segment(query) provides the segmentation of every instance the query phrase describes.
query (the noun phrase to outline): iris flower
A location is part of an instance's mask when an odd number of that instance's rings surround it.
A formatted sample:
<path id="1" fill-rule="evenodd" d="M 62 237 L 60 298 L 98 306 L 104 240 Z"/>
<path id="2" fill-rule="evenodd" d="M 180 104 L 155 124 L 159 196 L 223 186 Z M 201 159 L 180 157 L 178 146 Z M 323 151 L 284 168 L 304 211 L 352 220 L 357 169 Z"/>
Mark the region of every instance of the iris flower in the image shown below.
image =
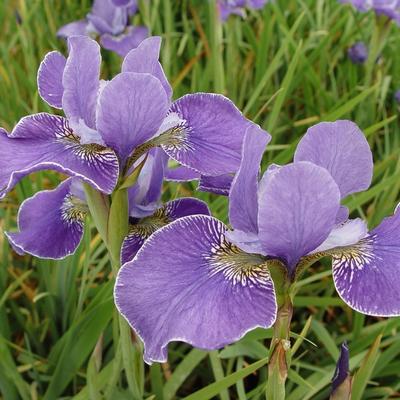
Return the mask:
<path id="1" fill-rule="evenodd" d="M 340 201 L 350 194 L 368 189 L 372 178 L 373 164 L 371 151 L 362 131 L 352 121 L 338 121 L 331 123 L 320 123 L 310 128 L 299 143 L 292 163 L 284 166 L 270 165 L 259 182 L 258 177 L 260 161 L 270 136 L 256 125 L 248 126 L 243 144 L 241 164 L 232 184 L 229 195 L 229 218 L 233 231 L 215 217 L 197 215 L 181 218 L 154 233 L 144 244 L 132 261 L 124 264 L 118 276 L 115 288 L 115 301 L 119 310 L 142 339 L 145 346 L 144 358 L 147 363 L 167 360 L 167 344 L 172 341 L 183 341 L 203 349 L 217 349 L 237 340 L 254 327 L 269 327 L 274 324 L 277 314 L 277 304 L 270 266 L 278 262 L 284 267 L 291 282 L 295 280 L 302 266 L 327 255 L 332 257 L 334 283 L 338 293 L 349 306 L 364 314 L 379 316 L 400 315 L 399 271 L 400 267 L 400 208 L 369 233 L 365 222 L 360 219 L 348 219 L 349 211 Z"/>
<path id="2" fill-rule="evenodd" d="M 348 55 L 353 64 L 363 64 L 368 58 L 368 49 L 365 43 L 363 42 L 357 42 L 348 49 Z"/>
<path id="3" fill-rule="evenodd" d="M 398 24 L 400 24 L 400 0 L 340 0 L 341 3 L 349 3 L 353 5 L 356 9 L 363 12 L 367 11 L 372 10 L 378 15 L 383 15 L 394 21 Z"/>
<path id="4" fill-rule="evenodd" d="M 101 45 L 106 49 L 113 51 L 123 57 L 132 49 L 137 47 L 148 35 L 148 29 L 143 26 L 133 26 L 129 25 L 129 18 L 137 12 L 137 0 L 94 0 L 91 11 L 84 20 L 75 21 L 68 24 L 59 29 L 57 33 L 58 37 L 68 38 L 72 36 L 79 35 L 99 36 Z"/>
<path id="5" fill-rule="evenodd" d="M 67 59 L 57 51 L 46 55 L 38 70 L 38 86 L 41 97 L 52 107 L 63 109 L 65 117 L 43 113 L 23 117 L 10 134 L 0 129 L 0 198 L 4 197 L 21 178 L 36 171 L 52 169 L 72 177 L 53 190 L 41 192 L 22 204 L 18 218 L 19 232 L 7 234 L 16 251 L 29 253 L 42 258 L 62 258 L 74 252 L 82 236 L 84 218 L 87 213 L 87 207 L 80 182 L 84 182 L 106 195 L 111 194 L 119 182 L 123 182 L 149 153 L 138 183 L 129 191 L 132 222 L 138 223 L 142 217 L 150 217 L 160 206 L 159 200 L 162 175 L 157 168 L 149 175 L 146 165 L 160 158 L 163 166 L 169 156 L 194 173 L 203 175 L 233 173 L 240 165 L 240 150 L 246 128 L 250 123 L 230 100 L 220 95 L 201 93 L 187 95 L 171 103 L 172 90 L 158 61 L 161 39 L 155 36 L 144 40 L 138 48 L 131 50 L 123 61 L 122 72 L 109 81 L 100 81 L 100 46 L 87 36 L 76 36 L 69 39 L 69 55 Z M 176 210 L 177 203 L 166 205 L 171 214 L 161 212 L 164 223 L 184 214 L 182 209 Z M 198 213 L 209 213 L 202 202 L 199 206 Z M 178 204 L 192 209 L 193 204 L 186 200 Z M 157 156 L 155 144 L 163 156 Z M 158 180 L 158 189 L 151 183 Z M 127 254 L 135 254 L 132 249 Z M 140 207 L 142 214 L 137 214 Z"/>
<path id="6" fill-rule="evenodd" d="M 216 0 L 219 8 L 220 16 L 221 20 L 226 21 L 231 14 L 235 14 L 243 17 L 245 14 L 245 9 L 246 7 L 254 9 L 260 9 L 264 7 L 268 0 Z"/>

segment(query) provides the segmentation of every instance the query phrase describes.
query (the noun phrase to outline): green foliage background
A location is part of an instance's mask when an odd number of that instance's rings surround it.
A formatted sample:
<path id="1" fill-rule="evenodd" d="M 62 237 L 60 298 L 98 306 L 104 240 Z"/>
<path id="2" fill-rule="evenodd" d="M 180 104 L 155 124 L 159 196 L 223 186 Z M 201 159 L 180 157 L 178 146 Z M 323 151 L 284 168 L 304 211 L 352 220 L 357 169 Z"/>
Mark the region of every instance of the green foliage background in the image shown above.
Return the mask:
<path id="1" fill-rule="evenodd" d="M 355 120 L 364 131 L 374 151 L 375 168 L 373 184 L 369 190 L 346 199 L 353 217 L 366 217 L 371 228 L 393 211 L 400 198 L 400 132 L 398 106 L 393 99 L 394 91 L 400 87 L 400 28 L 392 24 L 384 36 L 378 37 L 377 21 L 372 13 L 360 14 L 334 0 L 278 0 L 258 12 L 250 11 L 245 19 L 231 17 L 223 27 L 215 23 L 214 3 L 206 0 L 152 0 L 140 2 L 141 13 L 134 21 L 147 23 L 152 33 L 163 36 L 162 63 L 173 86 L 175 98 L 190 92 L 212 91 L 226 94 L 252 119 L 273 134 L 263 164 L 290 162 L 297 142 L 308 127 L 318 122 L 345 118 Z M 169 364 L 142 367 L 138 342 L 129 354 L 121 354 L 112 295 L 113 280 L 106 251 L 94 229 L 87 229 L 77 254 L 58 262 L 18 256 L 12 252 L 2 232 L 0 236 L 0 392 L 3 399 L 123 399 L 142 398 L 167 400 L 176 398 L 205 399 L 256 399 L 264 397 L 269 330 L 256 329 L 239 342 L 222 350 L 208 353 L 179 343 L 170 346 Z M 352 372 L 356 372 L 353 399 L 386 399 L 400 396 L 400 318 L 382 319 L 365 317 L 349 309 L 339 298 L 334 290 L 329 263 L 324 261 L 307 272 L 299 283 L 292 329 L 293 360 L 287 386 L 288 400 L 325 399 L 329 396 L 329 385 L 342 341 L 347 340 L 350 348 Z M 65 43 L 57 39 L 55 33 L 62 24 L 82 18 L 90 8 L 90 0 L 1 0 L 0 5 L 0 125 L 8 130 L 24 115 L 42 111 L 54 112 L 39 98 L 36 85 L 36 70 L 45 53 L 55 49 L 65 52 Z M 18 204 L 40 189 L 54 187 L 62 177 L 47 170 L 24 179 L 7 199 L 0 203 L 0 231 L 15 228 Z M 208 201 L 215 216 L 227 221 L 227 202 L 225 198 L 196 192 L 193 184 L 165 184 L 164 196 L 168 199 L 192 194 Z M 347 48 L 357 40 L 370 42 L 377 38 L 375 49 L 379 62 L 370 61 L 366 66 L 355 66 L 347 58 Z M 109 78 L 119 71 L 121 60 L 114 54 L 104 52 L 103 76 Z M 124 370 L 127 356 L 131 368 Z M 23 22 L 17 24 L 16 12 Z"/>

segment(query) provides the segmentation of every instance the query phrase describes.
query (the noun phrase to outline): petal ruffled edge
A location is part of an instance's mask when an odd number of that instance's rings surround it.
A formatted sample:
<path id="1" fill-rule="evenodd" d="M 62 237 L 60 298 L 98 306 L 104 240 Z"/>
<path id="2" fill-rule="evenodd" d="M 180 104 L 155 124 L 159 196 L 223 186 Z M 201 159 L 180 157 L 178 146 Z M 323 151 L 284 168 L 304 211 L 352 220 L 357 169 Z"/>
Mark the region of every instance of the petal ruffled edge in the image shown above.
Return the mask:
<path id="1" fill-rule="evenodd" d="M 226 228 L 224 224 L 212 217 L 195 215 L 181 218 L 154 233 L 145 243 L 132 262 L 126 263 L 119 271 L 114 291 L 114 296 L 116 307 L 143 341 L 145 348 L 144 359 L 147 363 L 167 361 L 167 345 L 173 341 L 182 341 L 203 349 L 216 349 L 238 340 L 249 331 L 259 327 L 268 328 L 275 322 L 277 309 L 273 282 L 264 261 L 262 265 L 249 255 L 248 268 L 242 269 L 243 265 L 234 261 L 234 256 L 230 261 L 223 259 L 224 253 L 228 259 L 232 250 L 224 235 Z M 168 313 L 179 319 L 168 325 Z M 207 296 L 203 295 L 200 286 L 206 286 Z M 172 268 L 167 266 L 170 255 L 173 259 Z M 163 316 L 158 319 L 156 312 Z M 179 251 L 175 251 L 175 246 L 179 246 Z M 205 323 L 212 318 L 211 324 Z M 180 243 L 185 243 L 183 249 Z"/>

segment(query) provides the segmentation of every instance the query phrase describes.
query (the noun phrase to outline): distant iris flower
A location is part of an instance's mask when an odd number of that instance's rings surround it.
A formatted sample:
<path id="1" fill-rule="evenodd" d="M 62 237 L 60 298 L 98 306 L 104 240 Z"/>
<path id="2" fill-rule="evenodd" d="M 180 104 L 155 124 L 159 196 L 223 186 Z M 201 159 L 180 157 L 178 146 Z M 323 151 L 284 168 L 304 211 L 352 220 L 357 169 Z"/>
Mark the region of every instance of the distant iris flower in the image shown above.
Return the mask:
<path id="1" fill-rule="evenodd" d="M 400 207 L 376 228 L 368 232 L 365 221 L 348 218 L 348 209 L 340 204 L 342 199 L 353 193 L 368 189 L 372 178 L 373 162 L 369 145 L 360 129 L 351 121 L 338 121 L 331 123 L 320 123 L 310 128 L 298 145 L 293 163 L 285 166 L 270 165 L 259 182 L 258 176 L 261 157 L 271 137 L 255 125 L 248 127 L 243 145 L 241 164 L 230 189 L 229 198 L 229 218 L 233 231 L 214 217 L 197 215 L 181 218 L 159 230 L 148 239 L 132 261 L 125 264 L 119 272 L 115 289 L 115 300 L 117 307 L 144 341 L 146 362 L 167 360 L 167 344 L 172 341 L 184 341 L 202 349 L 216 349 L 235 341 L 256 327 L 271 327 L 275 321 L 277 312 L 274 286 L 269 269 L 271 263 L 279 262 L 283 264 L 291 280 L 295 280 L 298 269 L 307 260 L 329 255 L 333 258 L 333 278 L 338 293 L 349 306 L 364 314 L 382 316 L 400 315 L 399 271 L 400 267 Z"/>
<path id="2" fill-rule="evenodd" d="M 363 64 L 368 58 L 368 49 L 365 43 L 363 42 L 357 42 L 348 49 L 348 55 L 351 61 L 355 64 Z"/>
<path id="3" fill-rule="evenodd" d="M 221 20 L 225 21 L 231 14 L 235 14 L 243 17 L 245 14 L 245 9 L 246 7 L 254 9 L 260 9 L 264 7 L 264 5 L 270 0 L 216 0 L 219 8 L 220 16 Z"/>
<path id="4" fill-rule="evenodd" d="M 42 113 L 24 117 L 9 135 L 4 129 L 0 129 L 0 198 L 4 197 L 24 176 L 39 170 L 52 169 L 73 177 L 54 190 L 41 192 L 22 204 L 18 218 L 19 232 L 7 234 L 17 252 L 29 253 L 41 258 L 62 258 L 74 252 L 82 236 L 84 218 L 88 211 L 80 181 L 87 183 L 104 194 L 111 194 L 120 179 L 125 179 L 147 154 L 149 141 L 156 139 L 159 150 L 151 150 L 137 184 L 129 190 L 132 224 L 149 223 L 149 219 L 140 220 L 155 213 L 163 213 L 163 224 L 174 220 L 176 216 L 187 215 L 180 207 L 186 207 L 199 213 L 208 213 L 204 205 L 186 200 L 167 205 L 167 209 L 160 211 L 161 180 L 165 173 L 163 165 L 170 156 L 193 174 L 204 175 L 233 173 L 240 166 L 240 153 L 246 127 L 252 124 L 240 112 L 231 101 L 221 95 L 201 93 L 187 95 L 171 103 L 172 90 L 158 61 L 161 42 L 160 37 L 152 37 L 145 40 L 125 57 L 120 74 L 110 81 L 99 81 L 101 60 L 99 45 L 87 36 L 76 36 L 69 39 L 69 55 L 67 59 L 57 51 L 46 55 L 38 71 L 39 94 L 52 107 L 63 109 L 66 117 Z M 138 249 L 131 246 L 125 253 L 127 260 Z M 144 146 L 144 151 L 134 158 L 135 152 Z M 142 239 L 148 237 L 148 233 L 139 235 Z M 148 167 L 152 162 L 156 167 Z"/>
<path id="5" fill-rule="evenodd" d="M 75 21 L 68 24 L 59 29 L 57 35 L 64 38 L 68 38 L 72 36 L 79 35 L 100 36 L 100 43 L 104 48 L 115 52 L 123 57 L 132 49 L 137 47 L 148 35 L 148 29 L 143 26 L 133 26 L 129 25 L 129 17 L 133 15 L 137 12 L 137 0 L 94 0 L 91 11 L 84 20 Z"/>
<path id="6" fill-rule="evenodd" d="M 353 5 L 357 10 L 365 12 L 366 11 L 372 10 L 378 15 L 384 15 L 395 22 L 400 25 L 400 0 L 338 0 L 342 3 L 349 3 Z"/>

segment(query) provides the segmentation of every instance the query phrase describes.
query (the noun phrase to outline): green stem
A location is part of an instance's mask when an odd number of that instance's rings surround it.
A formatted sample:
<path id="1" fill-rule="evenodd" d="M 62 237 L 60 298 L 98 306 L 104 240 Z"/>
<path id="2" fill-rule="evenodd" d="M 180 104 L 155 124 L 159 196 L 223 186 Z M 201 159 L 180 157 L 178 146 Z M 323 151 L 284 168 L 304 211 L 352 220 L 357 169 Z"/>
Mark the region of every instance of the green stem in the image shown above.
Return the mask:
<path id="1" fill-rule="evenodd" d="M 279 306 L 278 311 L 277 319 L 274 325 L 273 332 L 273 336 L 271 341 L 270 354 L 270 360 L 268 366 L 268 378 L 266 394 L 266 398 L 269 400 L 278 400 L 285 399 L 285 385 L 290 364 L 290 325 L 293 312 L 292 300 L 288 294 L 285 298 L 284 303 Z"/>
<path id="2" fill-rule="evenodd" d="M 128 235 L 129 219 L 128 189 L 124 188 L 123 189 L 119 188 L 112 194 L 112 198 L 108 221 L 108 246 L 113 265 L 113 268 L 115 272 L 120 268 L 120 253 L 123 240 Z"/>
<path id="3" fill-rule="evenodd" d="M 285 397 L 285 385 L 290 364 L 290 327 L 293 311 L 292 299 L 290 293 L 291 283 L 290 278 L 286 272 L 285 268 L 281 266 L 275 266 L 270 269 L 274 283 L 278 308 L 277 318 L 273 328 L 273 335 L 270 346 L 268 370 L 268 378 L 266 390 L 266 400 L 283 400 Z"/>

